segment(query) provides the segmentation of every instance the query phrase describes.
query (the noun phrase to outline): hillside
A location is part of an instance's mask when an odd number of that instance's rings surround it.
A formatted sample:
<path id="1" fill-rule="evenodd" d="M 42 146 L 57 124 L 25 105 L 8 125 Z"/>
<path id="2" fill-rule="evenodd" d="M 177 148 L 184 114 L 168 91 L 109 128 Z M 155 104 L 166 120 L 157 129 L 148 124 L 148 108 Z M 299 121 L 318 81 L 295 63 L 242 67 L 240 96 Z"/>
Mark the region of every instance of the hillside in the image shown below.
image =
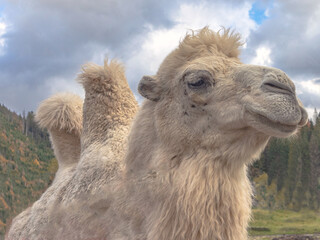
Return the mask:
<path id="1" fill-rule="evenodd" d="M 47 132 L 39 129 L 34 121 L 34 116 L 32 112 L 29 112 L 26 117 L 19 116 L 2 105 L 0 105 L 0 238 L 4 233 L 6 228 L 10 223 L 13 217 L 30 205 L 41 196 L 42 192 L 46 189 L 53 180 L 54 174 L 57 169 L 57 163 L 54 157 L 53 152 L 50 146 L 49 136 Z"/>

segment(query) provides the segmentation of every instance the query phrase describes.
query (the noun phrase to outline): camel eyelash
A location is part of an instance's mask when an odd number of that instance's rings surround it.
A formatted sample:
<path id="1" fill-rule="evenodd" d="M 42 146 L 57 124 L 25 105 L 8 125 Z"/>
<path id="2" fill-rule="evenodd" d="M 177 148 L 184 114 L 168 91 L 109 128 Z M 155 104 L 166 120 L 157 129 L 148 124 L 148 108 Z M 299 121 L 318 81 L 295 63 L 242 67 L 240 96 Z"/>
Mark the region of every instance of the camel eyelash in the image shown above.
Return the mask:
<path id="1" fill-rule="evenodd" d="M 188 82 L 188 87 L 191 88 L 196 88 L 194 89 L 200 88 L 207 87 L 208 83 L 208 79 L 205 78 L 207 77 L 199 77 L 196 82 Z"/>
<path id="2" fill-rule="evenodd" d="M 190 89 L 203 89 L 214 84 L 214 78 L 213 80 L 211 73 L 206 70 L 194 70 L 196 71 L 192 71 L 185 73 L 183 76 L 183 80 L 188 83 L 187 84 Z"/>

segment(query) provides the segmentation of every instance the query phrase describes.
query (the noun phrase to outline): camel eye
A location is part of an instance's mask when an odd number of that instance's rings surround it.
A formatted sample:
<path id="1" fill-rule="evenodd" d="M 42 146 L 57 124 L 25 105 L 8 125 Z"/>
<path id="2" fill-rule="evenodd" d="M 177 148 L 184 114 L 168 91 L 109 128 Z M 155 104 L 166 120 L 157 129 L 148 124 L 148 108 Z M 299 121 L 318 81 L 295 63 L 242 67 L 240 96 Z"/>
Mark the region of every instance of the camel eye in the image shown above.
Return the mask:
<path id="1" fill-rule="evenodd" d="M 193 83 L 188 83 L 188 86 L 192 88 L 197 88 L 203 86 L 205 83 L 205 79 L 201 77 L 197 82 Z"/>
<path id="2" fill-rule="evenodd" d="M 204 91 L 214 83 L 212 76 L 208 71 L 204 70 L 193 70 L 184 74 L 183 79 L 187 85 L 190 90 L 199 91 Z"/>
<path id="3" fill-rule="evenodd" d="M 205 89 L 210 85 L 210 81 L 207 76 L 201 76 L 196 78 L 196 81 L 194 81 L 188 82 L 188 87 L 191 89 L 197 90 L 197 89 L 201 90 L 199 89 Z"/>

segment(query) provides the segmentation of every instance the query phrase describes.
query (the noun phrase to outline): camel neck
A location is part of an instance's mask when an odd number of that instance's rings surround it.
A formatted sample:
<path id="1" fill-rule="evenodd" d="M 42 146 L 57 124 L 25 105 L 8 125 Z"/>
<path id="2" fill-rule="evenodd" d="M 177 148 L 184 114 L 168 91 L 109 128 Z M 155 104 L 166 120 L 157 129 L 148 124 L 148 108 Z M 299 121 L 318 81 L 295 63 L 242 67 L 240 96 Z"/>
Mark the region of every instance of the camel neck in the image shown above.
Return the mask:
<path id="1" fill-rule="evenodd" d="M 221 135 L 217 129 L 214 141 L 203 144 L 190 144 L 190 141 L 172 142 L 173 137 L 159 136 L 154 115 L 155 103 L 147 101 L 142 107 L 136 118 L 129 137 L 128 152 L 126 158 L 126 172 L 128 177 L 141 181 L 146 195 L 142 209 L 147 215 L 147 221 L 151 227 L 147 230 L 149 239 L 173 239 L 177 240 L 188 239 L 242 240 L 247 239 L 247 226 L 250 216 L 252 190 L 250 182 L 247 176 L 247 164 L 258 157 L 268 140 L 265 135 L 254 130 L 246 129 L 240 129 Z"/>
<path id="2" fill-rule="evenodd" d="M 202 159 L 201 153 L 192 159 L 185 159 L 178 167 L 166 174 L 160 173 L 165 176 L 161 181 L 167 183 L 167 196 L 163 196 L 164 201 L 160 203 L 162 207 L 158 214 L 157 219 L 162 219 L 162 223 L 158 225 L 159 229 L 151 231 L 155 233 L 154 238 L 150 239 L 209 239 L 227 239 L 232 240 L 247 239 L 247 223 L 250 217 L 251 201 L 252 189 L 246 173 L 247 169 L 245 163 L 238 170 L 231 173 L 228 167 L 220 162 L 209 162 L 213 159 Z M 204 161 L 208 164 L 199 164 L 199 161 Z M 175 235 L 173 236 L 165 235 L 170 233 Z M 172 228 L 172 231 L 168 231 L 168 227 Z"/>

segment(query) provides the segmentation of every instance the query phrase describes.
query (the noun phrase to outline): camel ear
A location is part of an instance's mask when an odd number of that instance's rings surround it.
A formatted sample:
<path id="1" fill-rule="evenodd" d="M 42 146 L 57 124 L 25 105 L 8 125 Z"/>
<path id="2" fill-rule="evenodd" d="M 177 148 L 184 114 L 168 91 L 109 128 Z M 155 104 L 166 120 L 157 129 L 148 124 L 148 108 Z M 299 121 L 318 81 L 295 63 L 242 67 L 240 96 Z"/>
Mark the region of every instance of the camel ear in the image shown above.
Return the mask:
<path id="1" fill-rule="evenodd" d="M 158 101 L 160 98 L 160 88 L 159 88 L 157 80 L 153 77 L 149 76 L 143 76 L 139 83 L 138 88 L 139 93 L 144 97 L 152 101 Z"/>

